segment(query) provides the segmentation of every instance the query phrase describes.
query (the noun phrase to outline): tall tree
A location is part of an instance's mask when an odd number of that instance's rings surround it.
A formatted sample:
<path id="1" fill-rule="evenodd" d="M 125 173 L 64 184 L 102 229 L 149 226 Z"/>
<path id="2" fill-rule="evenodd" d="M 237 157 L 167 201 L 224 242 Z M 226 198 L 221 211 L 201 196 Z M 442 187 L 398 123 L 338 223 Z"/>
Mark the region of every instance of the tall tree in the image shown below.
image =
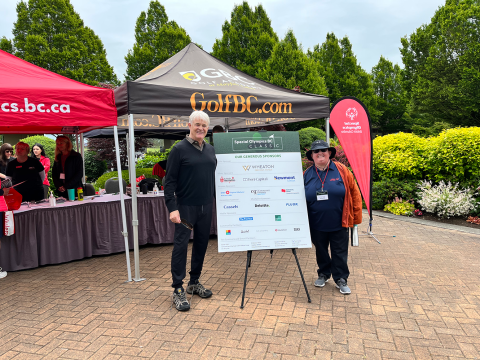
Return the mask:
<path id="1" fill-rule="evenodd" d="M 274 47 L 270 58 L 266 61 L 264 69 L 259 69 L 258 74 L 259 78 L 276 85 L 289 89 L 299 86 L 305 92 L 323 95 L 329 95 L 323 78 L 320 74 L 320 66 L 313 60 L 307 57 L 298 43 L 292 30 L 289 30 L 282 41 L 278 42 Z"/>
<path id="2" fill-rule="evenodd" d="M 106 58 L 106 52 L 100 38 L 89 28 L 85 26 L 79 15 L 75 11 L 69 0 L 29 0 L 28 2 L 22 1 L 17 4 L 17 12 L 18 18 L 14 25 L 13 33 L 14 37 L 10 45 L 4 37 L 0 43 L 2 48 L 29 62 L 72 79 L 95 86 L 98 82 L 113 83 L 118 84 L 118 80 L 113 70 Z"/>
<path id="3" fill-rule="evenodd" d="M 417 116 L 429 120 L 430 124 L 440 121 L 461 125 L 480 126 L 480 0 L 446 0 L 445 4 L 436 11 L 430 23 L 422 26 L 409 36 L 402 38 L 402 60 L 405 66 L 405 89 L 410 95 L 410 106 L 412 110 L 412 116 Z"/>
<path id="4" fill-rule="evenodd" d="M 393 65 L 390 61 L 381 56 L 378 64 L 373 67 L 371 73 L 375 95 L 377 96 L 377 110 L 381 111 L 382 115 L 378 119 L 377 125 L 381 133 L 386 134 L 401 131 L 406 129 L 406 122 L 404 116 L 406 109 L 406 98 L 402 89 L 402 70 L 397 64 Z"/>
<path id="5" fill-rule="evenodd" d="M 332 33 L 328 33 L 325 42 L 321 45 L 315 45 L 313 51 L 308 50 L 308 56 L 320 65 L 320 74 L 324 77 L 331 103 L 344 96 L 354 96 L 363 102 L 368 110 L 375 124 L 382 113 L 376 109 L 376 99 L 370 75 L 357 64 L 357 59 L 353 52 L 351 44 L 347 36 L 340 40 Z"/>
<path id="6" fill-rule="evenodd" d="M 156 0 L 150 2 L 147 12 L 142 11 L 136 22 L 135 33 L 135 37 L 136 41 L 133 47 L 133 50 L 129 50 L 125 58 L 127 65 L 126 75 L 125 76 L 127 80 L 135 80 L 156 67 L 177 53 L 190 43 L 191 39 L 184 29 L 179 26 L 175 21 L 168 21 L 168 17 L 163 6 Z"/>
<path id="7" fill-rule="evenodd" d="M 274 46 L 271 56 L 265 63 L 265 67 L 257 72 L 257 76 L 261 79 L 276 85 L 289 89 L 300 88 L 302 92 L 323 95 L 329 95 L 323 78 L 320 74 L 320 69 L 318 64 L 313 60 L 307 57 L 303 51 L 301 45 L 297 41 L 292 30 L 289 30 L 283 39 Z M 320 122 L 316 120 L 306 122 L 287 124 L 284 126 L 290 131 L 296 131 L 302 128 L 312 126 L 319 126 Z"/>
<path id="8" fill-rule="evenodd" d="M 222 27 L 223 36 L 214 43 L 212 55 L 226 63 L 252 76 L 256 76 L 258 71 L 263 69 L 273 50 L 274 46 L 278 41 L 278 37 L 271 26 L 271 23 L 262 5 L 256 6 L 254 12 L 245 0 L 241 5 L 235 5 L 231 14 L 231 18 L 230 22 L 226 21 Z"/>

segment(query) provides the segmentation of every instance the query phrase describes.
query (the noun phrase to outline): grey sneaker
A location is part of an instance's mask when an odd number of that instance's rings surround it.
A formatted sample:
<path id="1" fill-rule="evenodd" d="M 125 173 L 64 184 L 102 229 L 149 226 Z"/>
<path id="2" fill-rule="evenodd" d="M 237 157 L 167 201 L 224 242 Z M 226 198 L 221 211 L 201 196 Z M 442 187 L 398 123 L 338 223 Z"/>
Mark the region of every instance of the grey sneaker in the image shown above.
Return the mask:
<path id="1" fill-rule="evenodd" d="M 7 272 L 6 271 L 2 271 L 2 269 L 0 266 L 0 279 L 5 277 L 7 276 Z"/>
<path id="2" fill-rule="evenodd" d="M 324 287 L 326 282 L 328 282 L 328 280 L 324 274 L 320 274 L 317 280 L 315 281 L 314 286 L 319 287 Z"/>
<path id="3" fill-rule="evenodd" d="M 186 297 L 186 294 L 183 288 L 183 287 L 175 289 L 175 290 L 173 294 L 173 302 L 175 306 L 178 311 L 186 311 L 190 309 L 190 305 Z"/>
<path id="4" fill-rule="evenodd" d="M 336 286 L 339 290 L 341 294 L 351 294 L 351 291 L 347 284 L 347 282 L 345 279 L 341 278 L 336 282 Z"/>
<path id="5" fill-rule="evenodd" d="M 203 298 L 207 298 L 212 296 L 212 291 L 207 289 L 197 280 L 194 284 L 189 283 L 185 291 L 189 294 L 196 294 Z"/>

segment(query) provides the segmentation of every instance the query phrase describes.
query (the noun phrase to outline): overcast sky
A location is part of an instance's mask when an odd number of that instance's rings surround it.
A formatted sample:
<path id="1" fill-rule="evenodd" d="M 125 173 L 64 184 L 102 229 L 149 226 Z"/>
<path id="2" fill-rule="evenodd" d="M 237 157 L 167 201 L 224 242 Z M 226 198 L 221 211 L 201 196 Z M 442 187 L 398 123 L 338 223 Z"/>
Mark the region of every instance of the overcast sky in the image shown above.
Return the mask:
<path id="1" fill-rule="evenodd" d="M 446 0 L 305 0 L 301 1 L 283 0 L 265 0 L 263 1 L 249 1 L 250 6 L 263 5 L 278 36 L 283 38 L 288 29 L 292 29 L 298 41 L 302 43 L 305 51 L 315 45 L 324 41 L 328 32 L 334 32 L 337 37 L 348 36 L 358 61 L 365 70 L 370 72 L 372 67 L 377 64 L 381 55 L 403 67 L 399 50 L 401 37 L 409 35 L 423 24 L 428 23 L 438 8 L 444 4 Z M 70 0 L 76 11 L 84 21 L 102 40 L 107 52 L 107 57 L 120 80 L 124 79 L 126 67 L 124 57 L 133 46 L 135 22 L 141 11 L 147 11 L 150 0 Z M 210 52 L 216 39 L 222 36 L 221 27 L 225 20 L 229 20 L 233 6 L 242 1 L 218 0 L 195 1 L 191 0 L 160 0 L 161 4 L 165 7 L 169 20 L 174 20 L 187 31 L 193 41 L 202 45 L 205 50 Z M 0 37 L 12 38 L 13 25 L 17 18 L 16 9 L 17 0 L 2 0 L 2 12 L 0 24 Z"/>

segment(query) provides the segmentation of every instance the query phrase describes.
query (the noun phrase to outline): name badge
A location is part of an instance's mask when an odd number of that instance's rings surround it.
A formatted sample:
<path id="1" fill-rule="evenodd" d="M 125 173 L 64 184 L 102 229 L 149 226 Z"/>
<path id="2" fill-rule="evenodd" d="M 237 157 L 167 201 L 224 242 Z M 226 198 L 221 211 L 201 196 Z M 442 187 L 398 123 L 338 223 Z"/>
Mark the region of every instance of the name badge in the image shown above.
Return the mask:
<path id="1" fill-rule="evenodd" d="M 316 191 L 317 199 L 317 201 L 321 201 L 328 200 L 328 191 Z"/>
<path id="2" fill-rule="evenodd" d="M 60 173 L 60 179 L 65 179 L 65 173 Z"/>

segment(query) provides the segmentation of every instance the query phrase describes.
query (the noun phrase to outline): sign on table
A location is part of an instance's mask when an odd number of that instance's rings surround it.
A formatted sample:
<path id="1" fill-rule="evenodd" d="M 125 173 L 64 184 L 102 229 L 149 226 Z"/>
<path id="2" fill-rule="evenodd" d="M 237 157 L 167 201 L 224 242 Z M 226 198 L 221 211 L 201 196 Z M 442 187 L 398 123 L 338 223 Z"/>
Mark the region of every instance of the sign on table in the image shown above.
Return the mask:
<path id="1" fill-rule="evenodd" d="M 239 132 L 237 133 L 221 133 L 213 135 L 217 159 L 216 178 L 216 200 L 218 235 L 218 252 L 226 252 L 271 249 L 298 248 L 311 248 L 309 225 L 303 183 L 303 176 L 298 133 L 294 132 Z"/>

